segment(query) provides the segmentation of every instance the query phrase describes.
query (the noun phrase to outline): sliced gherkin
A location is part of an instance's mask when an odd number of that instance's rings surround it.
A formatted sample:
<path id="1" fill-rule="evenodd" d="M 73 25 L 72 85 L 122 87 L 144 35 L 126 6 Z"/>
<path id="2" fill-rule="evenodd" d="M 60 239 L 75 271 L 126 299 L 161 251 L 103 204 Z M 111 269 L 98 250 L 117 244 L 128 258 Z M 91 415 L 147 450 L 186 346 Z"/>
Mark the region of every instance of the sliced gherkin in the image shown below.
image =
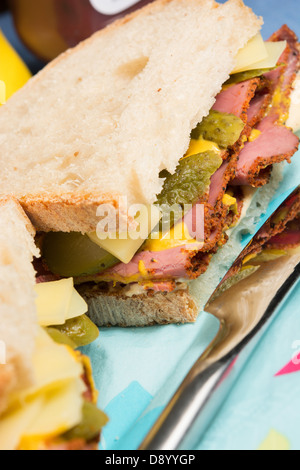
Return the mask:
<path id="1" fill-rule="evenodd" d="M 233 74 L 230 77 L 224 85 L 230 85 L 235 84 L 261 76 L 275 69 L 276 67 L 272 68 L 268 68 L 251 70 Z"/>
<path id="2" fill-rule="evenodd" d="M 47 327 L 46 330 L 49 335 L 56 343 L 66 345 L 72 348 L 72 349 L 76 349 L 78 347 L 77 346 L 70 338 L 67 334 L 63 333 L 54 327 Z"/>
<path id="3" fill-rule="evenodd" d="M 53 329 L 55 329 L 62 334 L 66 336 L 78 347 L 82 347 L 92 343 L 98 338 L 99 334 L 99 330 L 95 324 L 85 315 L 72 319 L 68 320 L 64 325 L 58 326 L 54 326 Z"/>
<path id="4" fill-rule="evenodd" d="M 239 139 L 245 125 L 241 119 L 232 114 L 223 113 L 213 110 L 211 110 L 208 116 L 203 119 L 191 133 L 191 138 L 196 140 L 202 137 L 206 140 L 215 142 L 220 148 L 225 149 L 235 144 Z"/>
<path id="5" fill-rule="evenodd" d="M 87 274 L 91 275 L 99 273 L 121 262 L 112 255 L 107 252 L 91 241 L 88 236 L 73 232 L 71 233 L 57 233 L 51 232 L 46 235 L 43 242 L 42 253 L 48 267 L 54 273 L 66 277 L 75 277 Z"/>
<path id="6" fill-rule="evenodd" d="M 169 174 L 165 180 L 162 191 L 157 197 L 157 202 L 162 210 L 163 214 L 163 222 L 168 223 L 166 215 L 166 208 L 174 206 L 178 206 L 178 212 L 175 208 L 174 214 L 170 214 L 172 223 L 182 217 L 182 209 L 185 204 L 194 204 L 198 201 L 200 197 L 206 193 L 210 185 L 211 176 L 215 173 L 222 163 L 222 158 L 216 153 L 211 151 L 198 154 L 182 159 L 179 163 L 174 174 Z"/>
<path id="7" fill-rule="evenodd" d="M 99 410 L 95 404 L 85 401 L 83 405 L 82 414 L 82 419 L 81 423 L 63 435 L 63 438 L 67 440 L 79 439 L 83 439 L 87 442 L 91 441 L 96 438 L 97 438 L 102 428 L 107 424 L 108 420 L 107 416 L 103 411 Z"/>

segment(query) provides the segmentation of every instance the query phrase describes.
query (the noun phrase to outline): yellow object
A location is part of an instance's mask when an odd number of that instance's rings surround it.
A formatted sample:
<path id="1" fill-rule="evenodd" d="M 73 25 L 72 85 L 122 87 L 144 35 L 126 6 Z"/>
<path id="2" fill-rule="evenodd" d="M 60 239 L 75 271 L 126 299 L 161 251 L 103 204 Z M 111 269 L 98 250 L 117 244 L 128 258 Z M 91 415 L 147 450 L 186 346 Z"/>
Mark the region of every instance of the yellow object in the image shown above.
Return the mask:
<path id="1" fill-rule="evenodd" d="M 199 245 L 202 245 L 202 243 L 192 238 L 187 227 L 185 223 L 181 221 L 169 230 L 164 233 L 160 232 L 157 235 L 153 234 L 146 242 L 143 248 L 144 251 L 148 251 L 157 252 L 166 250 L 177 247 L 184 246 L 188 244 L 195 244 L 195 249 L 199 249 Z"/>
<path id="2" fill-rule="evenodd" d="M 141 259 L 139 262 L 139 271 L 142 275 L 142 276 L 146 277 L 148 274 L 148 272 L 143 261 Z"/>
<path id="3" fill-rule="evenodd" d="M 82 394 L 84 391 L 83 381 L 78 377 L 77 379 L 67 383 L 44 395 L 43 407 L 42 408 L 38 415 L 26 429 L 22 437 L 31 437 L 36 438 L 38 437 L 49 438 L 61 435 L 68 430 L 79 424 L 82 418 L 82 411 L 83 401 Z"/>
<path id="4" fill-rule="evenodd" d="M 99 238 L 96 232 L 88 234 L 89 238 L 95 243 L 127 265 L 132 259 L 152 231 L 157 225 L 161 218 L 161 213 L 156 206 L 141 206 L 140 214 L 135 219 L 139 226 L 138 231 L 121 234 L 114 234 L 115 239 L 109 238 L 101 239 Z M 98 232 L 100 237 L 102 238 L 104 234 Z"/>
<path id="5" fill-rule="evenodd" d="M 5 82 L 4 82 L 0 80 L 0 105 L 1 105 L 5 104 L 6 100 L 6 87 Z"/>
<path id="6" fill-rule="evenodd" d="M 247 263 L 249 261 L 257 257 L 257 254 L 250 254 L 246 256 L 243 260 L 243 265 Z"/>
<path id="7" fill-rule="evenodd" d="M 69 279 L 65 279 L 58 281 L 37 284 L 35 288 L 37 295 L 36 302 L 38 317 L 38 321 L 41 326 L 58 325 L 64 325 L 69 309 L 74 286 L 73 283 L 73 279 Z"/>
<path id="8" fill-rule="evenodd" d="M 39 397 L 21 406 L 20 406 L 12 411 L 1 416 L 0 427 L 0 451 L 9 450 L 15 450 L 18 448 L 21 438 L 28 424 L 32 422 L 36 417 L 42 409 L 43 403 L 43 397 Z"/>
<path id="9" fill-rule="evenodd" d="M 65 324 L 67 320 L 78 317 L 84 314 L 88 311 L 88 306 L 84 300 L 75 289 L 73 279 L 71 278 L 57 281 L 38 284 L 35 287 L 37 295 L 36 301 L 39 326 L 46 326 L 61 325 Z"/>
<path id="10" fill-rule="evenodd" d="M 191 139 L 189 148 L 186 154 L 183 158 L 186 158 L 190 156 L 209 151 L 213 151 L 219 154 L 221 153 L 221 151 L 217 144 L 215 142 L 206 140 L 201 137 L 197 140 L 193 139 Z"/>
<path id="11" fill-rule="evenodd" d="M 286 96 L 282 93 L 281 84 L 282 83 L 280 83 L 273 94 L 271 106 L 275 113 L 275 110 L 279 116 L 279 118 L 278 123 L 285 124 L 289 116 L 290 100 L 290 98 Z"/>
<path id="12" fill-rule="evenodd" d="M 288 255 L 288 251 L 276 249 L 265 249 L 260 253 L 256 255 L 254 255 L 255 260 L 254 260 L 256 264 L 258 264 L 275 260 L 280 257 Z"/>
<path id="13" fill-rule="evenodd" d="M 224 195 L 222 201 L 224 205 L 228 206 L 230 210 L 234 212 L 234 214 L 237 214 L 238 212 L 237 202 L 236 198 L 227 193 L 225 194 Z"/>
<path id="14" fill-rule="evenodd" d="M 230 195 L 226 193 L 223 197 L 222 201 L 223 203 L 224 204 L 230 207 L 236 205 L 236 198 L 235 198 Z"/>
<path id="15" fill-rule="evenodd" d="M 71 381 L 79 377 L 82 373 L 82 365 L 78 360 L 71 349 L 64 345 L 60 345 L 56 343 L 49 337 L 50 341 L 48 344 L 41 345 L 37 348 L 33 358 L 33 362 L 35 374 L 35 385 L 29 388 L 23 393 L 19 394 L 19 396 L 32 396 L 37 394 L 41 391 L 46 392 L 62 384 L 67 381 Z"/>
<path id="16" fill-rule="evenodd" d="M 248 139 L 250 143 L 254 141 L 261 135 L 261 131 L 260 131 L 256 129 L 252 129 L 251 133 Z"/>
<path id="17" fill-rule="evenodd" d="M 277 42 L 265 42 L 265 46 L 268 54 L 266 58 L 261 61 L 258 61 L 250 66 L 246 69 L 244 70 L 263 69 L 272 68 L 276 66 L 280 58 L 280 57 L 286 48 L 288 42 L 284 41 L 279 41 Z"/>
<path id="18" fill-rule="evenodd" d="M 84 369 L 78 355 L 69 348 L 63 345 L 59 345 L 52 340 L 43 329 L 39 328 L 33 360 L 35 379 L 35 385 L 13 396 L 7 412 L 1 417 L 0 426 L 0 450 L 31 449 L 38 449 L 45 439 L 58 436 L 80 423 L 82 417 L 83 395 L 85 387 L 82 377 Z"/>
<path id="19" fill-rule="evenodd" d="M 66 315 L 65 320 L 76 318 L 85 314 L 88 312 L 88 306 L 86 302 L 85 301 L 76 290 L 77 289 L 73 288 L 69 309 Z"/>
<path id="20" fill-rule="evenodd" d="M 272 68 L 276 66 L 279 59 L 286 47 L 286 41 L 272 42 L 264 42 L 262 37 L 259 32 L 254 38 L 252 38 L 242 50 L 240 50 L 236 58 L 236 65 L 231 74 L 252 70 L 268 68 Z"/>
<path id="21" fill-rule="evenodd" d="M 1 31 L 0 32 L 0 80 L 4 82 L 6 86 L 6 101 L 18 90 L 24 86 L 27 81 L 31 78 L 31 73 L 27 67 L 9 43 Z"/>
<path id="22" fill-rule="evenodd" d="M 273 429 L 271 429 L 267 437 L 266 438 L 259 447 L 258 450 L 291 450 L 291 446 L 289 441 L 285 436 Z"/>
<path id="23" fill-rule="evenodd" d="M 263 60 L 268 57 L 268 53 L 264 42 L 262 37 L 260 33 L 259 33 L 251 39 L 244 48 L 239 51 L 236 57 L 236 65 L 232 73 L 238 73 L 243 71 L 248 70 L 251 65 Z"/>

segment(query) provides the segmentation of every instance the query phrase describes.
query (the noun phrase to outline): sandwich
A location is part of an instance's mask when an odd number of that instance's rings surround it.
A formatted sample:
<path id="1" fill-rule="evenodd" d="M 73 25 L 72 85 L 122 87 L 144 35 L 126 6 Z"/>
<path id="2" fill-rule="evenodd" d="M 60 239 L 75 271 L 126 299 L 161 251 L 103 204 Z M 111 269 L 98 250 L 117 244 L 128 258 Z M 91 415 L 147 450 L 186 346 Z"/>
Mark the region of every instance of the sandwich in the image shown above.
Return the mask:
<path id="1" fill-rule="evenodd" d="M 223 5 L 210 0 L 158 0 L 116 22 L 60 56 L 34 77 L 0 109 L 0 128 L 1 156 L 0 195 L 16 197 L 37 232 L 36 241 L 41 251 L 40 278 L 55 276 L 56 281 L 73 277 L 78 291 L 88 304 L 90 317 L 97 325 L 144 326 L 155 324 L 194 322 L 199 312 L 239 253 L 240 245 L 233 233 L 254 229 L 256 221 L 266 209 L 280 182 L 282 165 L 290 160 L 298 149 L 299 139 L 288 124 L 291 96 L 299 70 L 299 46 L 297 36 L 285 25 L 264 42 L 260 33 L 262 22 L 241 0 L 229 0 Z"/>
<path id="2" fill-rule="evenodd" d="M 32 261 L 40 256 L 34 241 L 35 231 L 31 223 L 16 200 L 9 198 L 0 200 L 0 220 L 1 226 L 0 241 L 0 270 L 1 276 L 0 319 L 0 450 L 97 450 L 102 427 L 107 423 L 107 417 L 96 407 L 97 397 L 89 359 L 80 353 L 70 337 L 59 330 L 54 340 L 51 331 L 56 329 L 55 323 L 48 329 L 40 324 L 48 324 L 46 318 L 47 309 L 40 306 L 46 301 L 36 287 L 36 274 Z M 73 309 L 78 315 L 78 298 L 74 295 L 75 303 L 68 310 L 70 318 Z M 46 300 L 51 306 L 51 310 L 55 310 L 54 297 Z"/>

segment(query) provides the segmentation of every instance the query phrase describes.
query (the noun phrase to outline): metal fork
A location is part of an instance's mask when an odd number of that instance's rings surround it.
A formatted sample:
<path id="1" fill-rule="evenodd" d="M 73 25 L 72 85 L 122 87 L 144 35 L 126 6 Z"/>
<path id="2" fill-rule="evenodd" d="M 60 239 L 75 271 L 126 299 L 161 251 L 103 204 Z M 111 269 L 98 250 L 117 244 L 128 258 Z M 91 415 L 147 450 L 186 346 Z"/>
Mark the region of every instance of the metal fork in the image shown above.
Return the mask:
<path id="1" fill-rule="evenodd" d="M 219 410 L 250 355 L 271 323 L 275 319 L 283 304 L 298 282 L 300 277 L 300 252 L 265 264 L 249 278 L 242 281 L 236 286 L 231 288 L 204 310 L 218 317 L 220 321 L 219 333 L 194 365 L 141 445 L 139 450 L 191 450 L 196 446 Z"/>

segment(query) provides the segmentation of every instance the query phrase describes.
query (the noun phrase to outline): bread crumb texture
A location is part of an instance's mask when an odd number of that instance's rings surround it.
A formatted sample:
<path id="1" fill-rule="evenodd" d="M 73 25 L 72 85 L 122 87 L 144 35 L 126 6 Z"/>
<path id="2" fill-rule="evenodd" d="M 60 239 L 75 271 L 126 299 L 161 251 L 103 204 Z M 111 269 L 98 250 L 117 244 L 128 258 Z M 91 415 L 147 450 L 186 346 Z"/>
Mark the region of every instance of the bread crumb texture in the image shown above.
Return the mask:
<path id="1" fill-rule="evenodd" d="M 219 6 L 212 0 L 163 0 L 155 2 L 99 32 L 75 48 L 63 54 L 32 79 L 0 109 L 0 129 L 1 161 L 0 191 L 2 195 L 12 194 L 21 200 L 26 213 L 31 217 L 32 198 L 39 200 L 38 210 L 41 221 L 39 229 L 50 230 L 52 225 L 64 231 L 72 230 L 71 220 L 67 215 L 70 205 L 53 216 L 53 208 L 39 196 L 46 195 L 47 202 L 58 195 L 71 194 L 70 202 L 77 210 L 78 218 L 82 216 L 82 206 L 87 204 L 87 194 L 93 194 L 93 200 L 102 204 L 104 194 L 116 193 L 126 195 L 129 203 L 152 203 L 162 187 L 158 175 L 162 169 L 175 170 L 178 161 L 188 148 L 191 129 L 209 112 L 218 93 L 234 67 L 236 54 L 260 28 L 261 20 L 239 0 L 231 0 Z M 85 231 L 95 226 L 94 215 L 80 224 L 78 230 Z M 58 197 L 56 204 L 63 205 Z M 26 203 L 29 194 L 30 204 Z"/>

